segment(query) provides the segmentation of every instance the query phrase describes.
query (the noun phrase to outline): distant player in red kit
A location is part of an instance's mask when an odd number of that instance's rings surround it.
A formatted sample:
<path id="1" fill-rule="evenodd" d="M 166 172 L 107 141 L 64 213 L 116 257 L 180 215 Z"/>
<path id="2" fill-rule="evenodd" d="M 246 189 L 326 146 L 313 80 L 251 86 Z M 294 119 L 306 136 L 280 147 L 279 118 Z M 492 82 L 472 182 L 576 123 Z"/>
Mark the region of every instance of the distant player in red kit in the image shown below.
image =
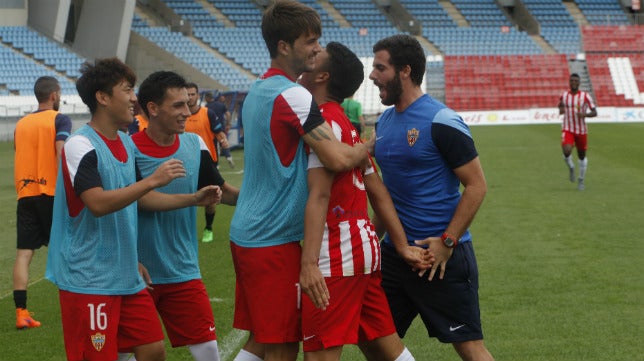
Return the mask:
<path id="1" fill-rule="evenodd" d="M 587 129 L 585 118 L 596 117 L 597 113 L 596 108 L 589 93 L 579 90 L 580 78 L 578 74 L 572 73 L 569 79 L 570 90 L 565 91 L 561 96 L 558 104 L 559 114 L 563 114 L 562 133 L 562 148 L 564 159 L 569 170 L 569 177 L 571 182 L 575 182 L 575 173 L 574 164 L 571 156 L 573 145 L 577 148 L 579 170 L 578 181 L 578 190 L 585 190 L 584 180 L 588 161 L 586 157 L 587 143 Z"/>

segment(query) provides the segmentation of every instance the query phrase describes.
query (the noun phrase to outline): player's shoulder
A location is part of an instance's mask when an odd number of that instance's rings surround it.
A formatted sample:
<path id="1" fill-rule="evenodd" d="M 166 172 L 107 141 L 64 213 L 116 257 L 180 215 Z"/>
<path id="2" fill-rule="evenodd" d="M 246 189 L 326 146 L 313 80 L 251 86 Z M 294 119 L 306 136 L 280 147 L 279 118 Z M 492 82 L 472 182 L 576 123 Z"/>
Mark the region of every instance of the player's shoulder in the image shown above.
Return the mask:
<path id="1" fill-rule="evenodd" d="M 56 121 L 67 122 L 71 123 L 71 119 L 68 115 L 58 112 L 57 112 L 55 116 Z"/>
<path id="2" fill-rule="evenodd" d="M 283 89 L 280 95 L 287 103 L 292 104 L 306 104 L 310 105 L 313 100 L 312 94 L 305 88 L 298 84 L 293 83 L 293 85 Z"/>
<path id="3" fill-rule="evenodd" d="M 96 149 L 94 145 L 90 139 L 84 135 L 80 134 L 74 134 L 68 138 L 63 147 L 63 149 L 67 163 L 71 164 L 73 166 L 77 167 L 80 163 L 83 158 L 89 154 L 95 154 Z"/>
<path id="4" fill-rule="evenodd" d="M 75 133 L 70 136 L 65 144 L 65 149 L 82 149 L 89 148 L 94 149 L 94 146 L 91 140 L 86 136 L 82 134 Z"/>
<path id="5" fill-rule="evenodd" d="M 456 130 L 468 136 L 471 136 L 469 128 L 461 116 L 454 110 L 446 106 L 437 111 L 432 121 L 432 132 L 443 126 L 448 129 Z"/>
<path id="6" fill-rule="evenodd" d="M 185 141 L 192 142 L 203 142 L 203 139 L 198 134 L 191 132 L 185 132 L 180 134 L 179 135 L 179 140 L 182 142 L 187 142 Z"/>

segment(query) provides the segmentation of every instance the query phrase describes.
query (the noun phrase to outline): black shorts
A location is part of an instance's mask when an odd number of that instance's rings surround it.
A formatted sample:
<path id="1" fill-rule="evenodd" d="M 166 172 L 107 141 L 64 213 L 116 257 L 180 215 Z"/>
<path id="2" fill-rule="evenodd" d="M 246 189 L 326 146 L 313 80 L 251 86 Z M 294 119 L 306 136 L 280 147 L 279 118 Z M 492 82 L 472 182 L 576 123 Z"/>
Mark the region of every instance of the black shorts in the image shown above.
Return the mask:
<path id="1" fill-rule="evenodd" d="M 421 278 L 398 255 L 394 250 L 383 244 L 382 249 L 382 270 L 383 278 L 382 285 L 386 293 L 398 334 L 402 339 L 416 316 L 420 314 L 430 337 L 436 337 L 440 341 L 446 343 L 462 342 L 483 339 L 480 315 L 478 292 L 478 271 L 476 261 L 471 242 L 466 242 L 458 245 L 447 263 L 447 268 L 443 279 L 439 280 L 439 270 L 432 281 L 427 280 L 427 274 Z"/>
<path id="2" fill-rule="evenodd" d="M 33 250 L 38 249 L 43 246 L 48 246 L 52 221 L 54 196 L 42 195 L 41 196 L 25 197 L 18 200 L 17 207 L 17 249 L 29 249 Z"/>

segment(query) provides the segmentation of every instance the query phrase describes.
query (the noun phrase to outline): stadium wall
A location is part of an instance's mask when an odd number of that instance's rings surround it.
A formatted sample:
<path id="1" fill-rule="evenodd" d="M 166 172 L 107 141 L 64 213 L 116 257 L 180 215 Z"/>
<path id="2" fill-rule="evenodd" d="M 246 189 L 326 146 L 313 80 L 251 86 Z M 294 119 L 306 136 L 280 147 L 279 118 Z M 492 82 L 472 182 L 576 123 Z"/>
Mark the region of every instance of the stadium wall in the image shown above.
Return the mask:
<path id="1" fill-rule="evenodd" d="M 85 0 L 83 3 L 75 36 L 73 46 L 74 50 L 86 58 L 90 59 L 111 57 L 115 56 L 122 60 L 126 59 L 132 21 L 132 16 L 136 4 L 135 0 Z"/>
<path id="2" fill-rule="evenodd" d="M 23 26 L 27 24 L 28 15 L 28 11 L 27 7 L 26 0 L 0 0 L 0 24 L 6 26 Z"/>
<path id="3" fill-rule="evenodd" d="M 510 125 L 543 124 L 561 124 L 562 120 L 557 108 L 539 108 L 520 110 L 476 111 L 470 111 L 458 112 L 469 126 Z M 634 107 L 598 107 L 598 116 L 594 118 L 588 118 L 587 123 L 625 123 L 644 122 L 644 108 Z M 15 124 L 23 115 L 31 111 L 36 107 L 33 97 L 24 96 L 25 101 L 30 101 L 32 105 L 24 105 L 20 114 L 12 112 L 10 116 L 6 116 L 0 106 L 0 141 L 12 141 Z M 61 105 L 61 112 L 68 115 L 72 118 L 74 131 L 89 120 L 89 115 L 84 104 L 74 103 L 74 97 L 70 97 L 69 102 Z M 239 137 L 237 123 L 229 132 L 229 141 L 232 147 L 239 143 Z M 373 123 L 378 117 L 369 117 L 369 123 Z"/>
<path id="4" fill-rule="evenodd" d="M 458 112 L 468 125 L 509 125 L 532 124 L 561 124 L 562 118 L 557 107 L 549 108 L 537 108 L 522 110 L 479 111 L 470 111 Z M 644 122 L 644 108 L 638 107 L 597 107 L 598 117 L 585 119 L 587 123 L 603 123 Z"/>
<path id="5" fill-rule="evenodd" d="M 65 39 L 65 33 L 69 15 L 69 9 L 71 4 L 71 0 L 29 0 L 28 8 L 29 10 L 28 21 L 28 25 L 39 32 L 59 42 L 63 43 Z"/>

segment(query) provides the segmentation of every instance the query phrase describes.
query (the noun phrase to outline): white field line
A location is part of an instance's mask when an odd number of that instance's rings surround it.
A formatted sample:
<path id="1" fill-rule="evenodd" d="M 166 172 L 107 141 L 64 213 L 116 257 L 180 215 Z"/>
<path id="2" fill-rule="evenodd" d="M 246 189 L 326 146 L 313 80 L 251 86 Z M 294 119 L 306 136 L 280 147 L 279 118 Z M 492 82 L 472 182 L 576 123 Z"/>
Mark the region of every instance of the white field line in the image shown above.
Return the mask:
<path id="1" fill-rule="evenodd" d="M 236 354 L 233 354 L 237 348 L 241 346 L 248 334 L 248 332 L 237 329 L 232 329 L 232 331 L 219 340 L 218 345 L 220 356 L 221 361 L 229 361 L 233 359 Z"/>
<path id="2" fill-rule="evenodd" d="M 28 284 L 28 288 L 35 284 L 39 283 L 41 281 L 45 280 L 44 276 L 33 281 Z M 13 296 L 13 290 L 12 290 L 7 293 L 8 294 L 0 295 L 0 300 L 2 300 L 10 296 Z"/>

